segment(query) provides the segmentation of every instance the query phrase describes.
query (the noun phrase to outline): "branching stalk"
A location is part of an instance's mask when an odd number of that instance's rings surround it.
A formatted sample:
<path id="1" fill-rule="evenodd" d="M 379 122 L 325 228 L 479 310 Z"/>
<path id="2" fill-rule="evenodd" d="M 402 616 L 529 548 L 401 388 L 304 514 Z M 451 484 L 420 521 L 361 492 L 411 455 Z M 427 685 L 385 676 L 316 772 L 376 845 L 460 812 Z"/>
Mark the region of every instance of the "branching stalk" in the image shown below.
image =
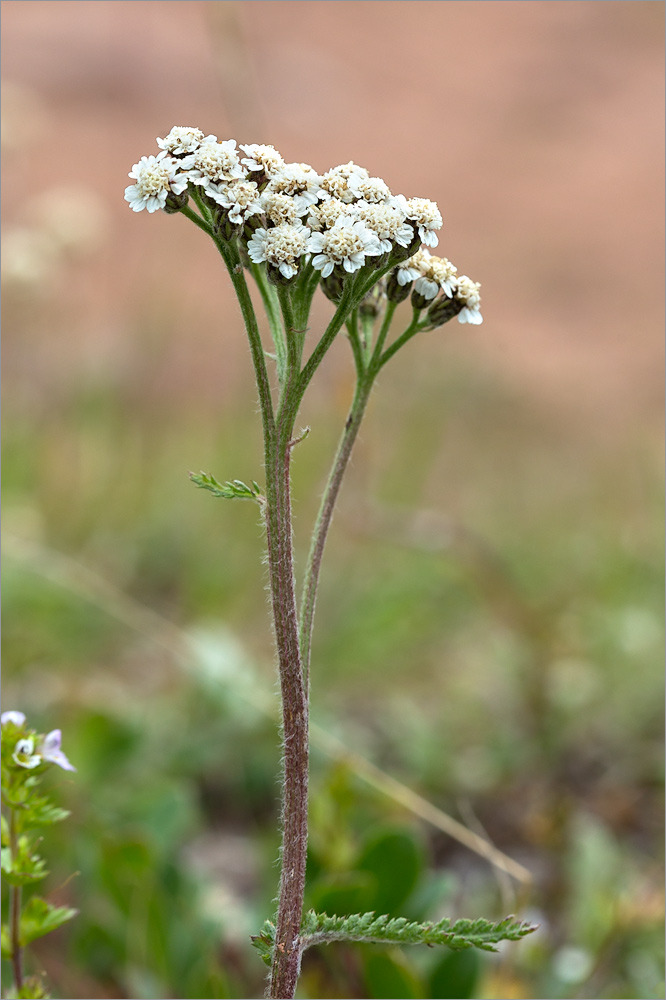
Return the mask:
<path id="1" fill-rule="evenodd" d="M 300 610 L 300 644 L 305 680 L 306 690 L 309 691 L 309 674 L 313 625 L 317 591 L 323 554 L 335 506 L 343 479 L 365 411 L 372 386 L 372 378 L 359 378 L 354 397 L 323 496 L 315 524 L 305 573 Z"/>

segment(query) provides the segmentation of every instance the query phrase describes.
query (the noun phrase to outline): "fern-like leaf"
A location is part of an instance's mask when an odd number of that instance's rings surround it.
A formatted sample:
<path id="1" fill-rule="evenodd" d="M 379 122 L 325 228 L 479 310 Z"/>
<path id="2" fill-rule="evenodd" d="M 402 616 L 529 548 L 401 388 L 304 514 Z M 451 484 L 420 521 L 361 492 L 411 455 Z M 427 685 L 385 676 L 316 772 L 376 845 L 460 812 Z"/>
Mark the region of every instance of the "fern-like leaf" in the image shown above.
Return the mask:
<path id="1" fill-rule="evenodd" d="M 310 911 L 304 916 L 301 933 L 301 946 L 303 950 L 313 945 L 330 943 L 336 941 L 354 941 L 408 945 L 413 944 L 444 945 L 454 950 L 476 948 L 487 951 L 497 951 L 497 944 L 505 940 L 516 941 L 537 929 L 536 925 L 516 920 L 512 915 L 496 923 L 482 918 L 475 920 L 461 919 L 456 921 L 446 918 L 436 923 L 425 923 L 411 922 L 404 918 L 390 918 L 386 915 L 376 916 L 374 912 L 344 916 L 330 916 Z"/>
<path id="2" fill-rule="evenodd" d="M 249 499 L 262 503 L 264 499 L 259 486 L 256 482 L 252 481 L 250 487 L 239 480 L 227 481 L 223 483 L 218 482 L 213 476 L 202 472 L 198 474 L 190 472 L 189 476 L 191 481 L 198 487 L 210 491 L 214 496 L 229 499 Z"/>

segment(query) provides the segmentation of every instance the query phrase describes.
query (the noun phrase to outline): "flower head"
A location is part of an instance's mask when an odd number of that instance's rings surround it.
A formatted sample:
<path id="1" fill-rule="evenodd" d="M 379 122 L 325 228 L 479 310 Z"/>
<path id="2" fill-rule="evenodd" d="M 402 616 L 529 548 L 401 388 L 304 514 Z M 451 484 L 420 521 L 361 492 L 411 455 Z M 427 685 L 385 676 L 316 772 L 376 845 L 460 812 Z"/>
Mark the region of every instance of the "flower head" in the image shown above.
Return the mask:
<path id="1" fill-rule="evenodd" d="M 395 270 L 397 281 L 400 286 L 406 286 L 416 280 L 420 275 L 420 269 L 418 264 L 419 250 L 415 255 L 408 259 L 399 263 Z"/>
<path id="2" fill-rule="evenodd" d="M 417 252 L 409 261 L 418 268 L 419 274 L 414 287 L 416 292 L 423 296 L 426 300 L 433 299 L 441 289 L 447 297 L 451 298 L 456 288 L 456 279 L 457 269 L 445 258 L 440 258 L 431 254 L 426 248 Z"/>
<path id="3" fill-rule="evenodd" d="M 391 191 L 384 181 L 378 177 L 367 177 L 360 173 L 353 173 L 349 178 L 347 187 L 356 199 L 372 203 L 381 203 L 386 201 L 391 198 Z"/>
<path id="4" fill-rule="evenodd" d="M 256 263 L 265 262 L 278 269 L 281 275 L 288 280 L 298 273 L 298 263 L 303 254 L 307 251 L 307 240 L 310 232 L 308 228 L 300 224 L 282 224 L 270 229 L 258 228 L 248 243 L 248 253 L 252 261 Z"/>
<path id="5" fill-rule="evenodd" d="M 310 165 L 303 163 L 288 163 L 269 180 L 266 190 L 275 193 L 291 195 L 294 199 L 299 217 L 305 215 L 310 206 L 315 204 L 318 199 L 320 183 L 319 175 Z"/>
<path id="6" fill-rule="evenodd" d="M 23 727 L 26 721 L 26 716 L 20 711 L 9 710 L 3 713 L 0 717 L 0 725 L 12 724 L 18 728 Z"/>
<path id="7" fill-rule="evenodd" d="M 64 753 L 60 750 L 62 734 L 60 730 L 56 729 L 47 734 L 42 741 L 38 748 L 38 752 L 45 762 L 56 764 L 64 770 L 75 771 L 76 769 L 70 762 Z"/>
<path id="8" fill-rule="evenodd" d="M 200 129 L 192 127 L 174 126 L 165 138 L 157 138 L 157 144 L 166 153 L 174 156 L 192 153 L 204 142 L 216 142 L 216 137 L 212 135 L 204 137 L 204 133 Z"/>
<path id="9" fill-rule="evenodd" d="M 480 310 L 480 283 L 474 282 L 465 275 L 463 275 L 458 278 L 457 288 L 455 293 L 455 297 L 458 301 L 463 303 L 463 307 L 458 316 L 459 322 L 477 325 L 481 324 L 483 320 Z"/>
<path id="10" fill-rule="evenodd" d="M 380 255 L 382 251 L 377 235 L 373 232 L 360 220 L 356 220 L 352 215 L 339 216 L 332 228 L 319 233 L 313 233 L 308 241 L 308 249 L 315 254 L 312 259 L 313 268 L 321 271 L 324 278 L 330 275 L 336 265 L 341 266 L 350 274 L 364 266 L 366 256 Z"/>
<path id="11" fill-rule="evenodd" d="M 339 199 L 335 198 L 330 198 L 311 207 L 307 222 L 308 226 L 315 231 L 332 228 L 335 224 L 339 217 L 349 214 L 350 206 Z"/>
<path id="12" fill-rule="evenodd" d="M 292 225 L 301 224 L 302 210 L 302 204 L 297 203 L 296 199 L 290 195 L 266 189 L 261 197 L 261 207 L 267 218 L 273 225 L 288 224 Z"/>
<path id="13" fill-rule="evenodd" d="M 169 192 L 178 195 L 182 194 L 187 188 L 187 175 L 181 172 L 183 165 L 181 161 L 166 157 L 161 154 L 157 157 L 151 156 L 142 156 L 139 162 L 134 165 L 128 176 L 137 182 L 125 189 L 125 197 L 133 211 L 138 212 L 144 209 L 151 213 L 164 208 Z"/>
<path id="14" fill-rule="evenodd" d="M 243 224 L 250 216 L 261 212 L 261 205 L 258 187 L 254 181 L 237 180 L 229 183 L 220 185 L 210 184 L 206 187 L 206 194 L 218 204 L 228 210 L 229 221 L 237 225 Z"/>
<path id="15" fill-rule="evenodd" d="M 240 148 L 247 154 L 241 161 L 251 172 L 263 172 L 269 179 L 279 173 L 285 165 L 284 160 L 281 155 L 272 145 L 262 144 L 241 144 Z"/>
<path id="16" fill-rule="evenodd" d="M 237 152 L 235 140 L 231 139 L 222 142 L 212 141 L 199 146 L 195 152 L 184 161 L 189 171 L 190 180 L 206 189 L 211 184 L 227 183 L 245 177 L 245 172 Z"/>
<path id="17" fill-rule="evenodd" d="M 347 163 L 336 166 L 321 176 L 321 193 L 323 198 L 334 197 L 346 203 L 352 203 L 357 197 L 351 186 L 352 178 L 369 179 L 369 171 L 351 161 Z"/>
<path id="18" fill-rule="evenodd" d="M 414 228 L 405 221 L 405 217 L 399 208 L 383 204 L 369 203 L 365 201 L 360 201 L 349 208 L 362 222 L 377 235 L 382 251 L 388 253 L 393 249 L 393 241 L 403 247 L 408 247 L 414 236 Z"/>
<path id="19" fill-rule="evenodd" d="M 442 218 L 436 203 L 427 199 L 419 198 L 405 199 L 403 195 L 398 195 L 394 200 L 404 211 L 406 218 L 414 222 L 422 242 L 427 246 L 434 247 L 438 245 L 438 238 L 435 231 L 442 227 Z"/>

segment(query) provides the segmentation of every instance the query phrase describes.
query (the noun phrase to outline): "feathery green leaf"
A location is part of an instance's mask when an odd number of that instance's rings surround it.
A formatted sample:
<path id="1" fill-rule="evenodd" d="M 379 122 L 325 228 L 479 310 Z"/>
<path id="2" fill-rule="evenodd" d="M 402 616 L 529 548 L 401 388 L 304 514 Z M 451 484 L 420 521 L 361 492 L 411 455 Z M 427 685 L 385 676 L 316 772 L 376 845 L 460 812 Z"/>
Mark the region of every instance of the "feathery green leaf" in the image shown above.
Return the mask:
<path id="1" fill-rule="evenodd" d="M 192 482 L 198 487 L 208 490 L 215 496 L 227 499 L 249 499 L 262 503 L 265 499 L 257 482 L 252 481 L 250 487 L 239 480 L 227 481 L 223 483 L 218 482 L 214 477 L 203 472 L 197 474 L 190 472 L 189 476 Z"/>

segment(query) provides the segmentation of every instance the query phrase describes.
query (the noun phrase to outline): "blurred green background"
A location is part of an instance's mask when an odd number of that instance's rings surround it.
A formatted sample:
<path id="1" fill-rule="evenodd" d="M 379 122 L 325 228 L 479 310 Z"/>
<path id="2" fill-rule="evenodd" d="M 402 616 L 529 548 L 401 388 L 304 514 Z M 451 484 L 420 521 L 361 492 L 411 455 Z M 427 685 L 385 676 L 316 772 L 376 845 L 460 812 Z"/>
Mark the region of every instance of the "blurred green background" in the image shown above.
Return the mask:
<path id="1" fill-rule="evenodd" d="M 43 845 L 52 867 L 49 899 L 79 907 L 81 915 L 34 950 L 58 997 L 257 997 L 265 972 L 248 941 L 272 909 L 277 877 L 277 705 L 260 530 L 255 506 L 216 501 L 190 486 L 187 470 L 262 481 L 259 421 L 243 330 L 212 245 L 183 218 L 131 214 L 122 200 L 128 169 L 174 124 L 190 124 L 242 142 L 273 142 L 289 160 L 307 160 L 320 170 L 354 158 L 401 192 L 437 199 L 445 220 L 439 250 L 483 285 L 483 328 L 451 325 L 415 340 L 386 370 L 374 396 L 332 530 L 317 610 L 313 664 L 313 753 L 309 905 L 333 912 L 373 909 L 420 918 L 517 915 L 540 922 L 539 933 L 496 956 L 335 946 L 306 955 L 300 997 L 663 997 L 661 429 L 663 6 L 655 3 L 277 2 L 7 2 L 3 3 L 4 636 L 5 708 L 21 709 L 37 729 L 63 728 L 65 749 L 79 773 L 54 777 L 72 816 Z M 302 566 L 317 501 L 353 389 L 350 351 L 342 338 L 320 371 L 302 416 L 313 432 L 297 450 L 294 471 L 296 545 Z M 532 873 L 516 879 L 415 814 L 403 789 L 411 789 Z M 365 759 L 401 783 L 388 793 Z M 313 326 L 331 312 L 322 299 Z"/>

